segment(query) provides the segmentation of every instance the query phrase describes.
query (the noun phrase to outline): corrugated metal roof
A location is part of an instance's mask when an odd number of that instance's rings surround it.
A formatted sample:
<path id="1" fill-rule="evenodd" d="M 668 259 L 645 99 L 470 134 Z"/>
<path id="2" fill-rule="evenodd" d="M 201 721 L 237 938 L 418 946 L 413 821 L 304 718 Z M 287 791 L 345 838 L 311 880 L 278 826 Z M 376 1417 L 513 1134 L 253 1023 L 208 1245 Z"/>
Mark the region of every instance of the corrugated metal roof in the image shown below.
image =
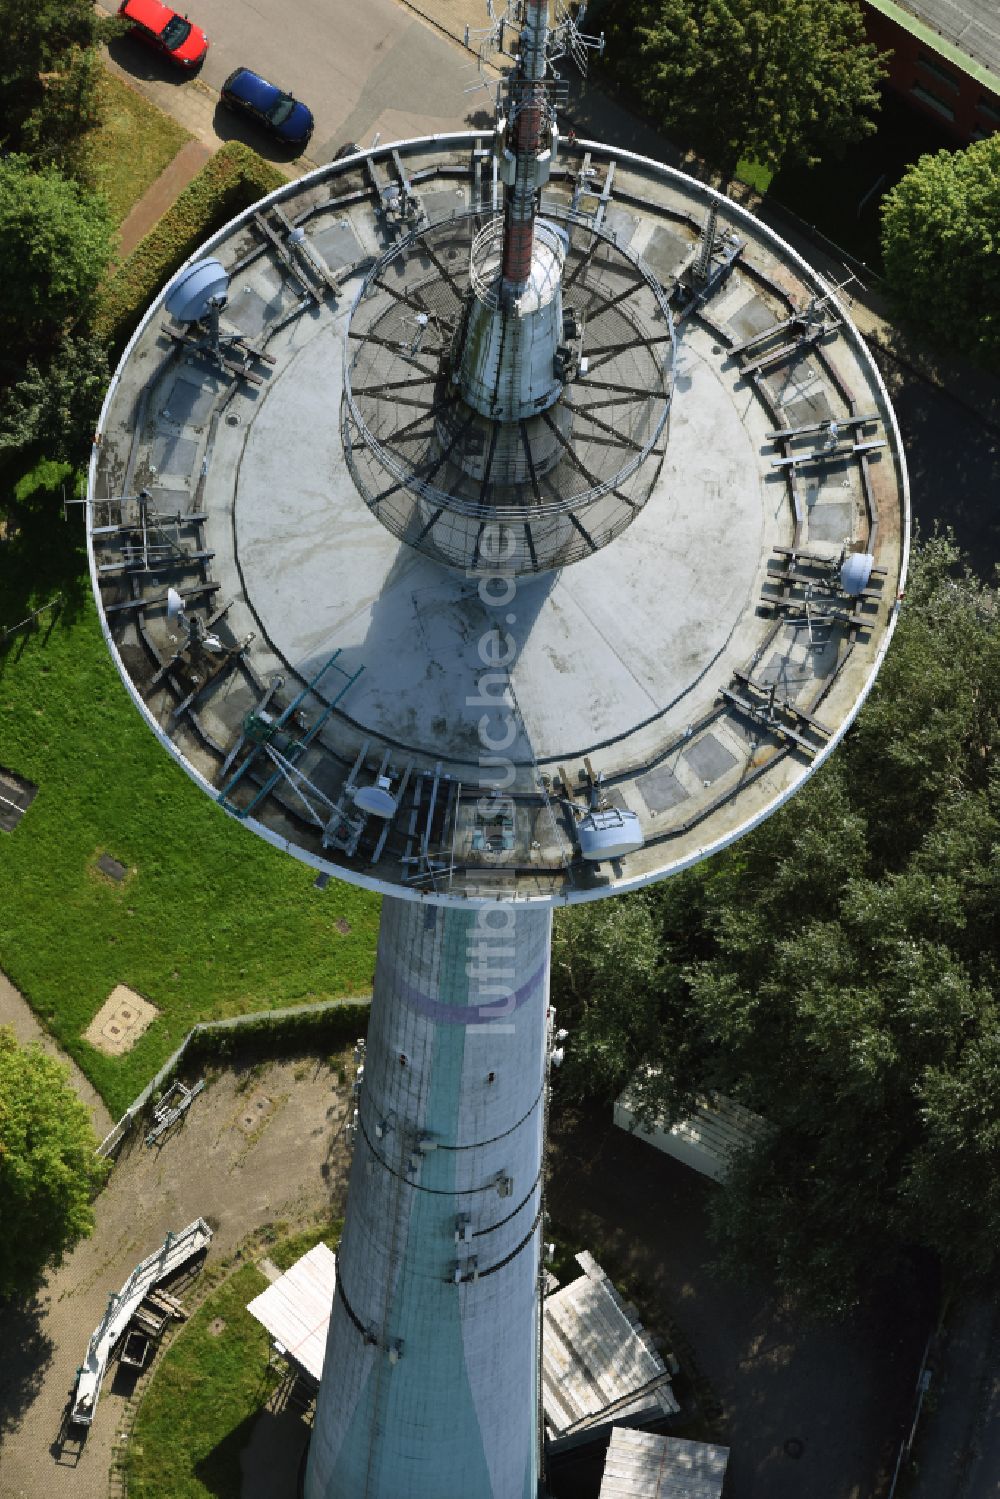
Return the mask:
<path id="1" fill-rule="evenodd" d="M 935 50 L 992 90 L 1000 90 L 1000 7 L 995 0 L 866 0 L 869 5 L 924 41 Z"/>
<path id="2" fill-rule="evenodd" d="M 617 1427 L 613 1430 L 599 1499 L 720 1499 L 729 1453 L 729 1448 L 683 1439 Z"/>
<path id="3" fill-rule="evenodd" d="M 336 1255 L 321 1242 L 307 1253 L 246 1307 L 297 1364 L 317 1380 L 321 1379 L 336 1279 Z"/>
<path id="4" fill-rule="evenodd" d="M 630 1091 L 626 1090 L 615 1103 L 614 1122 L 718 1181 L 724 1179 L 736 1155 L 762 1138 L 768 1127 L 766 1121 L 743 1105 L 717 1092 L 711 1092 L 699 1101 L 691 1116 L 668 1127 L 656 1119 L 647 1125 L 641 1121 Z"/>
<path id="5" fill-rule="evenodd" d="M 653 1416 L 673 1413 L 679 1408 L 670 1387 L 668 1371 L 654 1343 L 621 1300 L 602 1269 L 586 1251 L 576 1257 L 586 1274 L 544 1300 L 543 1401 L 546 1424 L 555 1436 L 602 1424 L 612 1415 L 637 1414 L 647 1410 Z"/>

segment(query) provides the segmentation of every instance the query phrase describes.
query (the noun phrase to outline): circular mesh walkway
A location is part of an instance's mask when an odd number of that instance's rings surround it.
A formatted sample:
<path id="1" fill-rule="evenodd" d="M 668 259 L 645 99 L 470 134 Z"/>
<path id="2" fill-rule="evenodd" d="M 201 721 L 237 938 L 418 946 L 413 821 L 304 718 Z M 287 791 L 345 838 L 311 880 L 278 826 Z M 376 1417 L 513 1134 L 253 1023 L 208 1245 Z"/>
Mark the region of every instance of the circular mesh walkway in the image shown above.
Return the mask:
<path id="1" fill-rule="evenodd" d="M 342 420 L 345 452 L 355 481 L 370 510 L 399 539 L 446 564 L 467 572 L 488 571 L 502 555 L 506 570 L 542 573 L 584 558 L 609 543 L 639 514 L 651 494 L 664 453 L 673 377 L 674 334 L 665 295 L 651 272 L 607 234 L 564 220 L 570 239 L 562 282 L 564 325 L 579 335 L 567 349 L 568 369 L 563 394 L 555 406 L 528 419 L 505 424 L 482 416 L 464 401 L 454 376 L 470 288 L 470 246 L 483 227 L 478 214 L 458 215 L 415 232 L 381 258 L 369 274 L 350 319 Z"/>

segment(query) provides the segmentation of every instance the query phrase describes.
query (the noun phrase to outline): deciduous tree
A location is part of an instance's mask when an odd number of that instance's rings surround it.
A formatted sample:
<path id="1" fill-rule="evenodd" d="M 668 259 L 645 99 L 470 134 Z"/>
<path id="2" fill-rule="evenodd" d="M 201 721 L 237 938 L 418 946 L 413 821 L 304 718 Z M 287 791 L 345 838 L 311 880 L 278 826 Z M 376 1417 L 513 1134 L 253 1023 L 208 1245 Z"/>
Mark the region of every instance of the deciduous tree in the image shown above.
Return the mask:
<path id="1" fill-rule="evenodd" d="M 557 917 L 557 954 L 569 947 L 569 965 L 556 963 L 553 987 L 561 1019 L 572 1030 L 566 1082 L 608 1104 L 624 1073 L 639 1074 L 641 1105 L 670 1119 L 681 1118 L 694 1093 L 716 1088 L 752 1107 L 772 1128 L 739 1158 L 729 1183 L 713 1199 L 721 1258 L 733 1269 L 765 1269 L 782 1290 L 822 1315 L 844 1312 L 882 1272 L 916 1249 L 934 1255 L 954 1283 L 995 1271 L 1000 1265 L 1000 933 L 1000 603 L 997 591 L 958 571 L 955 547 L 939 538 L 921 547 L 912 567 L 901 621 L 872 697 L 840 747 L 795 797 L 751 835 L 697 869 L 633 898 L 639 913 L 621 916 L 611 945 L 602 927 L 589 954 L 588 907 Z M 579 1033 L 583 1056 L 572 1058 Z"/>
<path id="2" fill-rule="evenodd" d="M 35 171 L 24 156 L 12 156 L 0 162 L 0 334 L 7 343 L 6 358 L 14 351 L 14 370 L 19 374 L 17 357 L 33 343 L 51 343 L 71 319 L 74 323 L 84 316 L 112 254 L 112 224 L 105 200 L 49 168 Z"/>
<path id="3" fill-rule="evenodd" d="M 100 17 L 89 0 L 0 0 L 0 118 L 6 149 L 37 151 L 46 145 L 45 120 L 56 127 L 60 140 L 72 140 L 72 129 L 84 129 L 92 120 L 96 104 L 96 44 L 121 30 L 120 21 Z"/>
<path id="4" fill-rule="evenodd" d="M 882 248 L 886 274 L 901 312 L 930 335 L 997 364 L 1000 360 L 1000 136 L 994 135 L 958 151 L 943 151 L 921 157 L 882 201 Z"/>
<path id="5" fill-rule="evenodd" d="M 38 1045 L 19 1047 L 10 1028 L 0 1029 L 0 1299 L 32 1291 L 45 1268 L 93 1230 L 92 1197 L 105 1176 L 105 1163 L 94 1154 L 97 1142 L 86 1107 L 69 1086 L 67 1067 L 45 1054 Z"/>
<path id="6" fill-rule="evenodd" d="M 0 460 L 8 453 L 29 454 L 34 451 L 60 463 L 82 464 L 89 450 L 109 376 L 107 350 L 101 342 L 85 335 L 64 337 L 44 366 L 35 359 L 29 360 L 24 376 L 0 399 Z"/>
<path id="7" fill-rule="evenodd" d="M 857 140 L 874 129 L 871 115 L 879 103 L 878 87 L 885 70 L 878 51 L 866 41 L 860 7 L 852 0 L 633 0 L 618 13 L 608 9 L 610 63 L 681 145 L 698 151 L 728 184 L 741 158 L 748 157 L 773 170 L 783 163 L 812 163 L 823 152 Z"/>

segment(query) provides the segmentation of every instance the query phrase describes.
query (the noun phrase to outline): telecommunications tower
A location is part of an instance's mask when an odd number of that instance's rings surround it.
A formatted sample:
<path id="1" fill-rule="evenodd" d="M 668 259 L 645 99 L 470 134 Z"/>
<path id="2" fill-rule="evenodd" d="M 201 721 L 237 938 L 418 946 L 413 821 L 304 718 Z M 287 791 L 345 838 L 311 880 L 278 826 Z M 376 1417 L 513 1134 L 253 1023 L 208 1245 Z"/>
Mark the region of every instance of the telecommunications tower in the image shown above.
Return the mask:
<path id="1" fill-rule="evenodd" d="M 595 142 L 560 142 L 558 58 L 582 61 L 594 40 L 549 0 L 522 0 L 493 21 L 483 47 L 512 53 L 493 132 L 437 136 L 361 152 L 280 189 L 216 235 L 144 319 L 111 382 L 91 463 L 87 532 L 103 630 L 130 693 L 159 740 L 228 814 L 316 869 L 381 892 L 383 903 L 370 1026 L 359 1069 L 347 1214 L 305 1484 L 305 1499 L 533 1499 L 545 1489 L 540 1391 L 547 1074 L 564 1041 L 548 1001 L 552 907 L 632 890 L 696 862 L 768 816 L 831 751 L 868 692 L 892 633 L 909 543 L 906 472 L 888 395 L 839 295 L 754 217 L 683 174 Z"/>

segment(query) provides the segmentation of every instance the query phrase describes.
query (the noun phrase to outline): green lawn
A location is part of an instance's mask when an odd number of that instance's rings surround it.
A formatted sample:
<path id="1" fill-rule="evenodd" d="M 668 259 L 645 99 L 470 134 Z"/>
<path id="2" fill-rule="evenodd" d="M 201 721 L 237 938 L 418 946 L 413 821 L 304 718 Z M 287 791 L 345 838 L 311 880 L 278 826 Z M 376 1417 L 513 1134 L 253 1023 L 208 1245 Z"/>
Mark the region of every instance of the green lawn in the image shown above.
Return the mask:
<path id="1" fill-rule="evenodd" d="M 106 70 L 102 84 L 102 124 L 88 134 L 81 147 L 81 168 L 92 184 L 107 196 L 116 223 L 122 222 L 134 204 L 192 136 L 183 127 L 116 76 Z"/>
<path id="2" fill-rule="evenodd" d="M 0 657 L 0 764 L 39 785 L 38 796 L 13 834 L 0 832 L 0 965 L 94 1082 L 116 1115 L 130 1102 L 195 1021 L 370 990 L 379 908 L 377 898 L 336 880 L 318 892 L 312 872 L 232 821 L 189 781 L 140 720 L 107 654 L 82 570 L 82 518 L 77 508 L 64 524 L 56 506 L 26 517 L 15 540 L 0 543 L 0 625 L 16 623 L 34 606 L 62 593 L 64 604 L 53 624 L 48 614 L 39 633 L 14 637 Z M 116 983 L 129 984 L 162 1012 L 131 1053 L 113 1060 L 81 1041 L 81 1035 Z M 128 866 L 127 878 L 118 885 L 95 869 L 102 851 Z"/>
<path id="3" fill-rule="evenodd" d="M 334 1248 L 339 1242 L 343 1228 L 343 1222 L 339 1219 L 333 1219 L 316 1224 L 293 1236 L 286 1238 L 269 1251 L 269 1259 L 282 1271 L 288 1270 L 296 1261 L 322 1241 Z"/>
<path id="4" fill-rule="evenodd" d="M 246 1312 L 246 1304 L 267 1287 L 267 1279 L 254 1265 L 246 1265 L 208 1297 L 163 1357 L 138 1412 L 127 1455 L 130 1499 L 239 1499 L 241 1487 L 239 1453 L 249 1439 L 250 1427 L 276 1376 L 267 1370 L 268 1340 L 265 1330 Z M 226 1325 L 215 1334 L 209 1327 L 219 1317 Z"/>
<path id="5" fill-rule="evenodd" d="M 240 1452 L 249 1440 L 254 1419 L 274 1384 L 274 1374 L 267 1374 L 268 1337 L 261 1327 L 246 1311 L 246 1303 L 266 1287 L 267 1280 L 254 1265 L 246 1265 L 211 1293 L 165 1354 L 139 1407 L 128 1453 L 129 1499 L 240 1499 Z M 343 1225 L 334 1220 L 318 1224 L 267 1249 L 269 1257 L 283 1271 L 321 1240 L 336 1248 Z M 208 1328 L 219 1317 L 226 1327 L 215 1335 Z"/>

